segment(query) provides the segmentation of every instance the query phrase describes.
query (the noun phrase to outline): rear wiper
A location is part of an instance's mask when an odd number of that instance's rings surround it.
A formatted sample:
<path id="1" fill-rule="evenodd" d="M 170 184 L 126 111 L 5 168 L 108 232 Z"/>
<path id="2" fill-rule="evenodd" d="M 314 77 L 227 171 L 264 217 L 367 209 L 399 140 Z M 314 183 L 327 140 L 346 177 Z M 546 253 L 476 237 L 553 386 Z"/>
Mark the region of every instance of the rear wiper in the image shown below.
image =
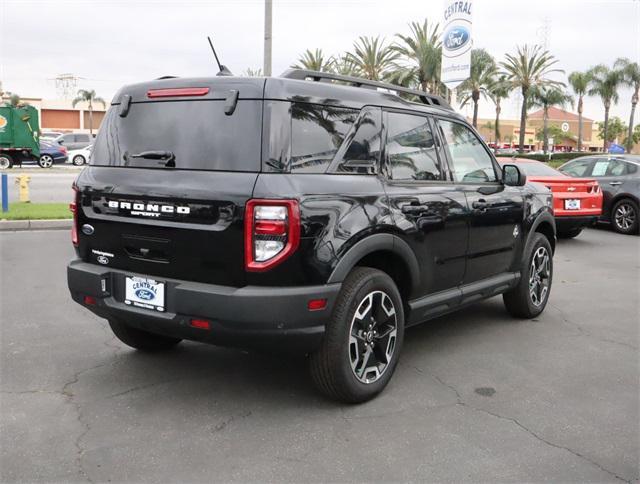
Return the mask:
<path id="1" fill-rule="evenodd" d="M 139 158 L 156 160 L 160 160 L 164 161 L 164 166 L 172 168 L 176 166 L 175 163 L 175 153 L 168 151 L 142 151 L 144 152 L 130 154 L 125 152 L 124 157 L 127 162 L 129 158 Z"/>

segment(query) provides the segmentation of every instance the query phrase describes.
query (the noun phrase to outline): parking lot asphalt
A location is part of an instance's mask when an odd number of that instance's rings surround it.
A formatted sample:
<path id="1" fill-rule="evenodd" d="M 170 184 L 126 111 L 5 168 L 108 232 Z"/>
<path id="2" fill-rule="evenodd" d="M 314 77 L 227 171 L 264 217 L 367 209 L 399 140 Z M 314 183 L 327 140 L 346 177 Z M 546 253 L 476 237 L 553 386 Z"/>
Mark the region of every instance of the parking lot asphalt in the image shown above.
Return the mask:
<path id="1" fill-rule="evenodd" d="M 167 354 L 140 354 L 115 341 L 105 322 L 70 301 L 66 286 L 65 264 L 73 255 L 67 231 L 0 233 L 0 380 L 0 481 L 188 482 L 203 481 L 331 481 L 608 482 L 631 481 L 639 479 L 639 340 L 640 238 L 590 229 L 576 239 L 558 243 L 550 306 L 534 321 L 513 320 L 506 313 L 498 297 L 407 331 L 401 362 L 387 390 L 375 400 L 359 406 L 334 404 L 317 395 L 309 380 L 304 359 L 215 347 L 186 342 Z"/>
<path id="2" fill-rule="evenodd" d="M 61 166 L 45 170 L 35 166 L 24 167 L 21 169 L 16 168 L 3 172 L 8 174 L 9 203 L 16 202 L 19 200 L 19 188 L 15 181 L 18 175 L 28 175 L 31 179 L 29 183 L 30 200 L 35 203 L 70 202 L 73 197 L 71 186 L 80 171 L 77 167 L 70 166 Z"/>

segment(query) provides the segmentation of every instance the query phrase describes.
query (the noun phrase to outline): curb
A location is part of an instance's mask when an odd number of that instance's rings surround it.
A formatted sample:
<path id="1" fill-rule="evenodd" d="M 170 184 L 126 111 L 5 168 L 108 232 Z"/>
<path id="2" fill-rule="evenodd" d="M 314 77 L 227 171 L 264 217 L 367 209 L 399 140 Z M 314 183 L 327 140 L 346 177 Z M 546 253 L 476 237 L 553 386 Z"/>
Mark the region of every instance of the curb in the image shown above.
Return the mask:
<path id="1" fill-rule="evenodd" d="M 0 220 L 0 232 L 7 231 L 45 230 L 56 230 L 69 229 L 72 227 L 73 219 L 53 219 L 51 220 Z"/>

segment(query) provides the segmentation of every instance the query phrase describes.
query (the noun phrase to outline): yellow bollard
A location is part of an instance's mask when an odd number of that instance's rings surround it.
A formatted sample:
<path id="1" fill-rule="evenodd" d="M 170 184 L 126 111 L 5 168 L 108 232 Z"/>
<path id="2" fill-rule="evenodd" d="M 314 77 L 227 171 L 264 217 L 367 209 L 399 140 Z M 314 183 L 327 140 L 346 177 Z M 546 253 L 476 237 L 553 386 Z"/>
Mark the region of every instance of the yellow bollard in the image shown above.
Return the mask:
<path id="1" fill-rule="evenodd" d="M 15 183 L 19 186 L 19 202 L 30 202 L 29 192 L 29 188 L 30 176 L 26 175 L 20 175 L 16 177 Z"/>

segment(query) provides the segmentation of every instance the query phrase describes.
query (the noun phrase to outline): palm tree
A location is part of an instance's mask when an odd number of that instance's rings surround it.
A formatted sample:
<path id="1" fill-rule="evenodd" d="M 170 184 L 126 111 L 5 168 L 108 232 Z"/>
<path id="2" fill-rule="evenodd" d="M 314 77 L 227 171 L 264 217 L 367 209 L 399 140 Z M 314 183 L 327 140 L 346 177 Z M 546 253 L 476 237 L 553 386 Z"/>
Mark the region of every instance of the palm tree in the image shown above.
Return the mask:
<path id="1" fill-rule="evenodd" d="M 633 88 L 633 92 L 631 102 L 631 110 L 629 122 L 627 141 L 627 152 L 631 151 L 633 144 L 632 138 L 633 132 L 635 110 L 639 100 L 640 92 L 640 64 L 637 62 L 632 62 L 626 58 L 620 58 L 615 62 L 614 67 L 622 72 L 623 79 L 623 83 Z"/>
<path id="2" fill-rule="evenodd" d="M 299 69 L 306 69 L 316 71 L 325 72 L 329 70 L 331 59 L 327 58 L 322 50 L 323 49 L 316 49 L 312 51 L 308 49 L 298 58 L 298 63 L 291 66 L 292 68 Z"/>
<path id="3" fill-rule="evenodd" d="M 590 69 L 589 73 L 591 77 L 590 82 L 590 87 L 588 94 L 592 96 L 599 96 L 603 103 L 605 110 L 603 132 L 604 150 L 607 151 L 608 147 L 608 136 L 609 114 L 611 103 L 616 104 L 619 98 L 618 89 L 623 79 L 622 72 L 616 69 L 610 69 L 606 66 L 601 64 Z"/>
<path id="4" fill-rule="evenodd" d="M 410 35 L 395 34 L 400 41 L 391 46 L 392 50 L 401 56 L 406 64 L 398 66 L 396 77 L 400 84 L 418 87 L 424 91 L 433 92 L 437 90 L 440 78 L 442 44 L 438 23 L 430 27 L 427 18 L 423 23 L 413 22 L 409 24 Z"/>
<path id="5" fill-rule="evenodd" d="M 247 77 L 263 77 L 263 73 L 261 68 L 257 68 L 255 69 L 251 68 L 247 68 L 244 72 L 243 75 Z"/>
<path id="6" fill-rule="evenodd" d="M 554 56 L 538 45 L 534 46 L 525 45 L 517 47 L 516 55 L 506 54 L 506 60 L 500 64 L 505 71 L 507 80 L 513 88 L 520 89 L 523 97 L 521 111 L 519 142 L 519 152 L 523 151 L 525 135 L 527 110 L 531 88 L 544 86 L 557 87 L 564 87 L 563 83 L 552 80 L 547 76 L 553 73 L 563 73 L 564 71 L 552 68 L 557 62 Z"/>
<path id="7" fill-rule="evenodd" d="M 83 102 L 87 102 L 89 111 L 89 124 L 90 134 L 93 134 L 93 102 L 102 104 L 103 108 L 106 108 L 106 102 L 102 98 L 97 96 L 95 90 L 86 90 L 82 89 L 78 91 L 77 96 L 72 102 L 72 106 L 75 107 L 78 103 Z"/>
<path id="8" fill-rule="evenodd" d="M 507 82 L 504 76 L 500 76 L 490 85 L 486 93 L 495 104 L 495 111 L 496 115 L 494 124 L 496 145 L 497 145 L 501 137 L 499 126 L 500 122 L 501 106 L 502 100 L 509 97 L 512 88 L 509 82 Z"/>
<path id="9" fill-rule="evenodd" d="M 382 80 L 387 76 L 394 62 L 399 56 L 399 54 L 386 45 L 384 40 L 379 37 L 366 37 L 362 36 L 354 44 L 354 52 L 347 53 L 348 58 L 364 78 L 371 80 Z"/>
<path id="10" fill-rule="evenodd" d="M 576 71 L 571 73 L 568 78 L 569 83 L 575 93 L 578 97 L 577 107 L 579 120 L 578 121 L 578 131 L 577 150 L 582 151 L 583 127 L 583 100 L 585 95 L 587 95 L 590 81 L 590 72 L 580 72 Z"/>
<path id="11" fill-rule="evenodd" d="M 559 106 L 564 107 L 568 104 L 573 105 L 574 98 L 556 87 L 540 86 L 535 88 L 531 91 L 530 104 L 533 107 L 539 107 L 543 109 L 543 133 L 542 137 L 544 154 L 547 154 L 548 144 L 548 129 L 548 111 L 551 106 Z"/>
<path id="12" fill-rule="evenodd" d="M 469 102 L 473 102 L 473 126 L 477 128 L 478 106 L 481 95 L 486 98 L 488 94 L 489 87 L 495 82 L 495 77 L 497 69 L 494 58 L 484 49 L 473 49 L 471 53 L 471 60 L 470 77 L 460 84 L 457 90 L 460 97 L 461 107 L 466 106 Z"/>
<path id="13" fill-rule="evenodd" d="M 329 67 L 330 71 L 336 74 L 355 77 L 358 77 L 360 74 L 356 66 L 347 54 L 341 54 L 331 58 Z"/>

